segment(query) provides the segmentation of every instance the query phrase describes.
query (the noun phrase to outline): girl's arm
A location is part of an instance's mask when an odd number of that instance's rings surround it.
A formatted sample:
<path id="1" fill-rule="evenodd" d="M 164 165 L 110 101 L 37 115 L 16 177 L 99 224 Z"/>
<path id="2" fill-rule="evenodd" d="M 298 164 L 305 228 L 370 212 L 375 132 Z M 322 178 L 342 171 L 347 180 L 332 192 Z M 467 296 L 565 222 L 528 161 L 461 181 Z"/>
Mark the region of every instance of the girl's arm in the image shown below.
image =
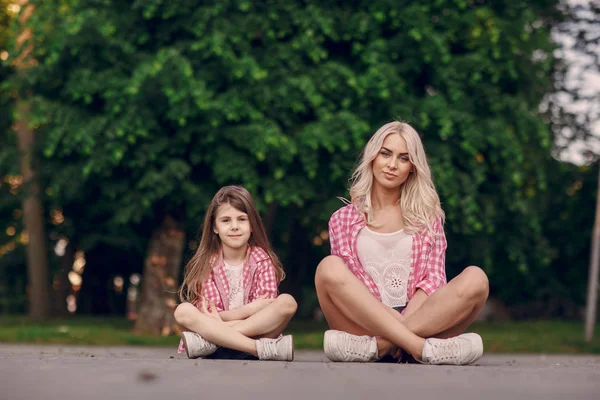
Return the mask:
<path id="1" fill-rule="evenodd" d="M 235 309 L 220 312 L 219 315 L 223 321 L 227 322 L 243 320 L 255 314 L 262 309 L 273 302 L 274 300 L 267 297 L 267 293 L 249 303 Z"/>
<path id="2" fill-rule="evenodd" d="M 275 267 L 269 257 L 269 259 L 260 262 L 258 272 L 257 270 L 256 287 L 252 297 L 254 299 L 258 299 L 264 296 L 267 299 L 276 299 L 278 294 L 278 285 Z"/>
<path id="3" fill-rule="evenodd" d="M 202 294 L 211 312 L 213 307 L 210 307 L 211 301 L 215 306 L 216 310 L 223 321 L 239 320 L 244 319 L 253 314 L 252 310 L 249 304 L 243 306 L 233 310 L 224 310 L 224 306 L 212 274 L 203 285 Z M 202 312 L 201 300 L 195 306 Z"/>
<path id="4" fill-rule="evenodd" d="M 256 278 L 256 283 L 254 292 L 250 294 L 251 302 L 233 310 L 224 311 L 219 313 L 223 321 L 242 320 L 247 318 L 261 310 L 277 298 L 278 291 L 277 288 L 277 279 L 274 266 L 270 259 L 262 262 L 259 265 Z"/>
<path id="5" fill-rule="evenodd" d="M 217 312 L 221 312 L 224 310 L 224 306 L 216 284 L 212 275 L 212 273 L 202 286 L 201 298 L 196 301 L 195 306 L 202 312 L 202 300 L 204 300 L 209 308 L 212 301 L 215 307 Z"/>
<path id="6" fill-rule="evenodd" d="M 247 318 L 256 313 L 256 306 L 253 302 L 244 305 L 235 309 L 223 311 L 219 312 L 219 315 L 223 321 L 243 320 Z"/>

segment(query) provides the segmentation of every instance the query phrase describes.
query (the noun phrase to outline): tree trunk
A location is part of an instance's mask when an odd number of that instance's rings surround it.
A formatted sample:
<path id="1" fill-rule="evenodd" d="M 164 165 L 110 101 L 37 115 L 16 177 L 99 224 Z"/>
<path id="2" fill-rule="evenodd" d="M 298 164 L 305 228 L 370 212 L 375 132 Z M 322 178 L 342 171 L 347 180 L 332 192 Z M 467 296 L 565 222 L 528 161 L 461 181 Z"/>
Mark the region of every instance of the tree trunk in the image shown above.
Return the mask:
<path id="1" fill-rule="evenodd" d="M 595 221 L 593 228 L 591 243 L 591 253 L 589 270 L 588 287 L 586 305 L 585 332 L 584 337 L 586 342 L 590 342 L 593 338 L 597 312 L 598 296 L 598 284 L 600 264 L 600 162 L 598 162 L 599 175 L 598 175 L 597 198 Z"/>
<path id="2" fill-rule="evenodd" d="M 178 303 L 177 296 L 179 272 L 181 265 L 185 240 L 185 236 L 182 223 L 167 215 L 163 220 L 161 225 L 155 229 L 150 242 L 144 267 L 144 272 L 142 278 L 142 287 L 139 311 L 134 329 L 135 333 L 168 335 L 180 330 L 173 317 L 174 309 Z"/>
<path id="3" fill-rule="evenodd" d="M 24 226 L 28 234 L 27 254 L 29 313 L 32 318 L 38 319 L 47 318 L 49 310 L 48 304 L 49 296 L 49 279 L 46 240 L 42 204 L 40 198 L 40 187 L 34 169 L 34 143 L 35 139 L 33 130 L 28 126 L 27 117 L 30 108 L 27 103 L 19 100 L 17 104 L 17 121 L 14 126 L 18 140 L 18 145 L 21 155 L 21 160 L 20 164 L 23 181 L 24 196 L 22 205 Z"/>
<path id="4" fill-rule="evenodd" d="M 17 95 L 16 106 L 16 121 L 13 128 L 17 134 L 18 146 L 21 158 L 20 167 L 23 178 L 23 190 L 25 191 L 22 204 L 24 225 L 29 237 L 27 249 L 28 294 L 29 304 L 29 313 L 32 318 L 39 319 L 48 317 L 49 308 L 48 304 L 49 296 L 49 276 L 42 204 L 40 198 L 40 187 L 35 172 L 36 164 L 34 148 L 35 139 L 33 130 L 28 123 L 30 105 Z M 19 32 L 16 42 L 18 47 L 27 43 L 13 63 L 17 74 L 37 64 L 31 56 L 32 44 L 30 29 L 24 29 Z M 23 9 L 18 21 L 22 27 L 34 11 L 34 6 L 25 1 L 20 2 Z"/>

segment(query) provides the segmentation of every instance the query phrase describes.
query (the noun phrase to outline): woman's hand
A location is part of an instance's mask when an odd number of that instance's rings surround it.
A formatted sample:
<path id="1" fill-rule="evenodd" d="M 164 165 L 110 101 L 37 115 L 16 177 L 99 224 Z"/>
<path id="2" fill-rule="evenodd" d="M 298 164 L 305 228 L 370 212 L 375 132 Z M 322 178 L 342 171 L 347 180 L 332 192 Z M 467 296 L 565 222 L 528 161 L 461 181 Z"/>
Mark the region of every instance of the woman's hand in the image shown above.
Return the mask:
<path id="1" fill-rule="evenodd" d="M 403 352 L 402 348 L 397 348 L 394 352 L 390 353 L 391 356 L 395 359 L 396 359 L 400 361 Z"/>

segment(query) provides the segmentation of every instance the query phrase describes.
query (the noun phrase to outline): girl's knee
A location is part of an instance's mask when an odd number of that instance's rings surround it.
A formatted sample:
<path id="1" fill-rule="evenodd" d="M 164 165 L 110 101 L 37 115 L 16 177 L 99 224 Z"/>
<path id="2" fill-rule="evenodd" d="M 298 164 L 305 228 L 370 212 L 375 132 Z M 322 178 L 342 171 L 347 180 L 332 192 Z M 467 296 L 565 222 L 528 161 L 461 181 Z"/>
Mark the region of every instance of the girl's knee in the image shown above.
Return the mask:
<path id="1" fill-rule="evenodd" d="M 321 262 L 318 266 L 315 275 L 315 284 L 318 285 L 333 283 L 340 283 L 343 279 L 344 275 L 349 271 L 344 262 L 340 257 L 334 256 L 326 256 Z"/>
<path id="2" fill-rule="evenodd" d="M 296 312 L 298 307 L 297 303 L 291 295 L 287 294 L 280 294 L 277 298 L 278 307 L 284 316 L 289 317 L 293 316 Z"/>
<path id="3" fill-rule="evenodd" d="M 174 312 L 174 317 L 177 322 L 182 325 L 186 326 L 194 312 L 198 311 L 195 306 L 190 303 L 186 302 L 186 303 L 179 304 L 176 308 Z"/>

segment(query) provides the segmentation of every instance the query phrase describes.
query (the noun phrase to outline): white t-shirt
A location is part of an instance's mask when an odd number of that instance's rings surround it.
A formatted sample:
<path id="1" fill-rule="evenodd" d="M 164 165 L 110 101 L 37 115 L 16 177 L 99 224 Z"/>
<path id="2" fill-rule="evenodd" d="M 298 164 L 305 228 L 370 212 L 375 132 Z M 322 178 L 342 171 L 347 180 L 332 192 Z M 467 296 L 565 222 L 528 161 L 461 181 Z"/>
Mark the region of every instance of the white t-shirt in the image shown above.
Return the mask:
<path id="1" fill-rule="evenodd" d="M 381 295 L 382 303 L 392 307 L 406 306 L 407 300 L 407 293 L 408 279 L 411 271 L 412 235 L 406 233 L 403 229 L 392 233 L 377 233 L 366 227 L 359 232 L 357 239 L 357 251 L 359 260 L 366 271 L 371 277 L 377 286 Z"/>
<path id="2" fill-rule="evenodd" d="M 226 262 L 225 263 L 225 270 L 230 289 L 229 294 L 229 309 L 234 309 L 242 306 L 244 298 L 243 275 L 243 263 L 238 265 L 232 265 Z"/>

